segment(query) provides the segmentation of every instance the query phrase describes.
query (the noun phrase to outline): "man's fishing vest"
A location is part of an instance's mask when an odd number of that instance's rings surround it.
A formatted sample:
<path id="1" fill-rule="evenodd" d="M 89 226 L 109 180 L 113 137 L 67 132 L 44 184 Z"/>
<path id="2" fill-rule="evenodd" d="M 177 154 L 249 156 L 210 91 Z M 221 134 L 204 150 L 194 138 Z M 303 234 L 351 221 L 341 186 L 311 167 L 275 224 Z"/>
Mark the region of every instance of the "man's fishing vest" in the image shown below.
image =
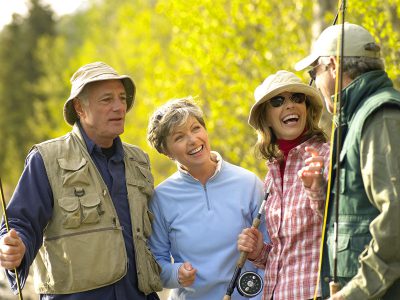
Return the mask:
<path id="1" fill-rule="evenodd" d="M 400 105 L 399 93 L 392 88 L 380 89 L 378 93 L 364 100 L 350 118 L 348 125 L 348 131 L 344 139 L 343 145 L 340 154 L 340 183 L 338 232 L 337 265 L 337 274 L 339 282 L 342 287 L 356 275 L 360 266 L 358 257 L 367 255 L 366 247 L 369 245 L 372 237 L 369 230 L 370 223 L 378 216 L 379 210 L 372 205 L 367 196 L 362 178 L 360 162 L 360 146 L 362 129 L 367 118 L 378 108 L 385 104 Z M 327 287 L 326 283 L 330 281 L 333 275 L 334 265 L 333 257 L 334 241 L 334 209 L 330 209 L 330 214 L 327 222 L 326 243 L 324 251 L 324 257 L 329 257 L 329 268 L 323 268 L 322 276 L 324 295 Z M 332 190 L 334 196 L 335 191 L 335 185 Z M 333 172 L 335 172 L 336 167 L 335 165 Z M 330 201 L 333 202 L 333 195 Z M 326 273 L 330 270 L 330 274 Z"/>
<path id="2" fill-rule="evenodd" d="M 42 157 L 53 194 L 54 204 L 52 217 L 44 232 L 43 244 L 33 262 L 35 289 L 38 294 L 56 294 L 75 293 L 107 286 L 120 280 L 127 273 L 127 255 L 120 223 L 107 187 L 87 150 L 86 145 L 76 124 L 72 131 L 65 136 L 35 145 Z M 162 286 L 159 276 L 160 269 L 147 246 L 147 239 L 151 233 L 151 214 L 148 210 L 148 202 L 153 192 L 153 178 L 151 174 L 147 155 L 137 147 L 123 143 L 126 181 L 136 259 L 136 266 L 139 289 L 146 294 L 161 290 Z"/>

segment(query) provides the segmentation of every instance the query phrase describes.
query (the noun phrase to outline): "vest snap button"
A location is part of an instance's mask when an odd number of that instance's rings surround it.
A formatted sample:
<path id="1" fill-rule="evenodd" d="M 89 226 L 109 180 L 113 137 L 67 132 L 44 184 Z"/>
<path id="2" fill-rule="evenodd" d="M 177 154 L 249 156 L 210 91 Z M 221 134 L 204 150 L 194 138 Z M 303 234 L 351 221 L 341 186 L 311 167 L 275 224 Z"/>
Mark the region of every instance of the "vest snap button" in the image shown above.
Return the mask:
<path id="1" fill-rule="evenodd" d="M 83 188 L 81 187 L 76 187 L 74 192 L 75 194 L 75 196 L 80 197 L 84 196 L 85 192 Z"/>

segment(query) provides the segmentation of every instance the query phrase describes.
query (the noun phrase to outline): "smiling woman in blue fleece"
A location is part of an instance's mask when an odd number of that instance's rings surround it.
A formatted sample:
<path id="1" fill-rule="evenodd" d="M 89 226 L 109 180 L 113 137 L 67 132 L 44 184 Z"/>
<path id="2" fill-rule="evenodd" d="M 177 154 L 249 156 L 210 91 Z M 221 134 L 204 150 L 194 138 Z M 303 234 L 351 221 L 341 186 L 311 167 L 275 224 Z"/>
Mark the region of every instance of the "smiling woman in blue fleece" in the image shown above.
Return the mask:
<path id="1" fill-rule="evenodd" d="M 164 287 L 172 289 L 170 299 L 188 299 L 205 300 L 222 299 L 232 277 L 239 254 L 236 246 L 237 238 L 242 229 L 251 226 L 253 218 L 257 216 L 259 204 L 263 196 L 263 185 L 260 179 L 252 172 L 224 161 L 219 153 L 211 150 L 202 111 L 195 103 L 191 97 L 181 99 L 171 100 L 156 110 L 150 119 L 147 138 L 152 147 L 176 162 L 178 170 L 156 188 L 150 207 L 154 214 L 153 233 L 150 239 L 150 247 L 162 269 L 161 277 Z M 258 271 L 250 264 L 246 264 L 241 271 Z M 235 290 L 231 299 L 246 299 Z"/>

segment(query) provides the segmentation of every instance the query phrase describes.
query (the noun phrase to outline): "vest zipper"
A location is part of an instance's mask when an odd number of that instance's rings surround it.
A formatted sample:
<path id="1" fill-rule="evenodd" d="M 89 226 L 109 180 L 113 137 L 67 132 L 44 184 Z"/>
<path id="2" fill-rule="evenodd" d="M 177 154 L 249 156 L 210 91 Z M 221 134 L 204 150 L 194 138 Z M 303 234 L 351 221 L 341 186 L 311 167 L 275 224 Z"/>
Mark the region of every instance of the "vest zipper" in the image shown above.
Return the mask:
<path id="1" fill-rule="evenodd" d="M 112 230 L 122 230 L 124 229 L 120 226 L 115 226 L 117 225 L 110 227 L 105 227 L 97 229 L 87 230 L 78 232 L 55 236 L 48 238 L 44 238 L 44 241 L 49 241 L 54 240 L 65 237 L 77 236 L 78 235 L 90 233 L 103 231 Z"/>

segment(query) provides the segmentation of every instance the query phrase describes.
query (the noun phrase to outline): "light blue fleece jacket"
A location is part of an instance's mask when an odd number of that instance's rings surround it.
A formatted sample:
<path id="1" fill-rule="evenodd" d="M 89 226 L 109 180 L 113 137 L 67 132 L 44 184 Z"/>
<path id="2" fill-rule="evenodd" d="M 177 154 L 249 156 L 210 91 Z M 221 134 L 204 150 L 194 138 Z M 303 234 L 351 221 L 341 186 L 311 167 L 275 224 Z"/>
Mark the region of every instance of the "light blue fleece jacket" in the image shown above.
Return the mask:
<path id="1" fill-rule="evenodd" d="M 218 166 L 214 175 L 203 185 L 186 172 L 180 169 L 157 187 L 150 208 L 156 217 L 153 223 L 153 233 L 150 239 L 150 247 L 162 269 L 161 277 L 165 288 L 173 289 L 170 299 L 216 300 L 223 299 L 235 269 L 239 253 L 237 249 L 237 239 L 239 234 L 243 229 L 252 225 L 253 218 L 257 216 L 259 205 L 263 196 L 263 182 L 254 174 L 247 170 L 224 161 L 217 153 L 212 153 L 217 154 Z M 178 269 L 186 261 L 191 263 L 193 267 L 197 269 L 196 279 L 192 286 L 184 288 L 178 282 Z M 247 261 L 241 272 L 252 271 L 258 272 L 262 276 L 263 270 L 259 270 Z M 231 299 L 249 299 L 239 295 L 236 289 Z M 263 220 L 259 230 L 266 228 Z M 261 293 L 253 299 L 261 299 Z M 171 256 L 175 262 L 171 264 Z"/>

